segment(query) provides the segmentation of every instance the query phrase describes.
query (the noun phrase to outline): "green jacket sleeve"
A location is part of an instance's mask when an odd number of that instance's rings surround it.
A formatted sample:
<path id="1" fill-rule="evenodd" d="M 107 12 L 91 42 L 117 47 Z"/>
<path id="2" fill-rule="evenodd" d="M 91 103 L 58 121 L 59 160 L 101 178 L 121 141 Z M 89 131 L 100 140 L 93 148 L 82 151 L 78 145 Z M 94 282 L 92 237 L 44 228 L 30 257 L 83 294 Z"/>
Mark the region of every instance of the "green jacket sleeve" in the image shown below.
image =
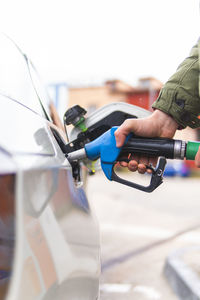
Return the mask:
<path id="1" fill-rule="evenodd" d="M 194 128 L 200 127 L 200 119 L 197 118 L 200 114 L 200 107 L 199 84 L 199 55 L 198 44 L 192 48 L 190 55 L 181 63 L 176 72 L 166 83 L 163 87 L 157 99 L 152 106 L 153 108 L 161 110 L 170 115 L 175 119 L 180 126 L 180 128 L 184 128 L 187 126 Z"/>

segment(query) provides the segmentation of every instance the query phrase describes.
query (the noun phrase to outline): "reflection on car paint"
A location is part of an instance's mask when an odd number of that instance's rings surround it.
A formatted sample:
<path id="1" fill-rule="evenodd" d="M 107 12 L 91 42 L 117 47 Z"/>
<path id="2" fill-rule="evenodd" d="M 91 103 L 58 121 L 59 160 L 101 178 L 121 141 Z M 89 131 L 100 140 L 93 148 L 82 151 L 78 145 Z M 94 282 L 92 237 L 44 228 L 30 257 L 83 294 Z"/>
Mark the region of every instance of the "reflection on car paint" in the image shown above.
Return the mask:
<path id="1" fill-rule="evenodd" d="M 69 188 L 71 195 L 72 199 L 72 203 L 76 205 L 80 208 L 87 212 L 89 211 L 89 206 L 87 198 L 83 189 L 84 188 L 76 188 L 74 184 L 74 180 L 71 173 L 69 172 L 68 171 Z"/>
<path id="2" fill-rule="evenodd" d="M 60 288 L 67 285 L 70 290 L 70 285 L 79 280 L 84 281 L 87 277 L 88 284 L 93 281 L 94 293 L 98 287 L 99 270 L 99 240 L 96 234 L 97 228 L 92 220 L 86 196 L 81 188 L 84 201 L 76 202 L 78 196 L 80 198 L 79 189 L 70 190 L 73 183 L 70 171 L 66 169 L 62 169 L 56 172 L 56 168 L 51 170 L 35 170 L 24 172 L 23 177 L 23 185 L 25 185 L 28 191 L 23 194 L 24 212 L 24 227 L 26 238 L 26 246 L 24 250 L 24 263 L 21 278 L 20 299 L 39 299 L 44 296 L 48 298 L 47 294 L 59 292 Z M 31 205 L 38 199 L 42 202 L 46 202 L 45 209 L 39 210 L 37 209 L 44 206 L 38 203 L 36 206 Z M 56 184 L 52 190 L 52 180 L 56 180 Z M 42 196 L 42 192 L 46 195 L 50 195 L 46 199 Z M 74 223 L 77 219 L 77 225 L 75 230 Z M 27 285 L 23 285 L 28 279 L 29 278 Z M 90 230 L 86 230 L 86 224 Z M 36 209 L 34 212 L 30 207 Z M 32 174 L 34 179 L 31 182 Z M 45 191 L 40 186 L 45 187 Z M 85 285 L 84 289 L 88 290 Z M 96 276 L 96 281 L 93 280 Z"/>
<path id="3" fill-rule="evenodd" d="M 52 170 L 42 170 L 39 172 L 36 170 L 34 170 L 26 172 L 26 176 L 24 178 L 24 196 L 27 200 L 24 203 L 25 209 L 27 213 L 28 214 L 33 216 L 36 217 L 40 216 L 40 215 L 47 205 L 54 194 L 57 190 L 58 186 L 58 172 L 57 168 Z"/>
<path id="4" fill-rule="evenodd" d="M 22 277 L 23 278 L 21 290 L 22 292 L 20 296 L 21 299 L 23 299 L 23 296 L 28 296 L 30 300 L 30 296 L 33 299 L 37 299 L 37 298 L 42 292 L 42 285 L 40 281 L 40 277 L 36 268 L 33 258 L 30 255 L 24 262 Z M 22 286 L 26 286 L 29 293 L 27 294 L 29 295 L 23 295 L 24 290 Z"/>
<path id="5" fill-rule="evenodd" d="M 11 273 L 10 271 L 0 270 L 0 280 L 10 277 Z"/>
<path id="6" fill-rule="evenodd" d="M 52 259 L 43 230 L 38 220 L 31 217 L 26 216 L 25 218 L 26 228 L 26 235 L 30 246 L 36 258 L 40 268 L 43 279 L 44 284 L 46 288 L 48 288 L 55 282 L 57 277 L 56 273 Z"/>
<path id="7" fill-rule="evenodd" d="M 12 265 L 14 252 L 15 240 L 15 201 L 14 197 L 15 189 L 15 175 L 5 175 L 0 177 L 0 299 L 4 299 L 12 272 Z"/>
<path id="8" fill-rule="evenodd" d="M 45 153 L 46 149 L 48 153 L 52 153 L 52 155 L 55 155 L 55 152 L 52 145 L 49 141 L 49 137 L 47 132 L 48 131 L 44 129 L 46 128 L 41 128 L 39 129 L 34 133 L 34 137 L 36 142 L 41 148 Z"/>
<path id="9" fill-rule="evenodd" d="M 86 212 L 89 212 L 89 206 L 87 198 L 83 189 L 81 188 L 76 188 L 74 184 L 74 180 L 72 176 L 71 171 L 63 169 L 58 175 L 57 182 L 58 180 L 58 186 L 53 198 L 52 201 L 54 208 L 56 214 L 60 215 L 65 214 L 66 210 L 68 211 L 69 209 L 68 205 L 74 205 L 78 208 Z"/>

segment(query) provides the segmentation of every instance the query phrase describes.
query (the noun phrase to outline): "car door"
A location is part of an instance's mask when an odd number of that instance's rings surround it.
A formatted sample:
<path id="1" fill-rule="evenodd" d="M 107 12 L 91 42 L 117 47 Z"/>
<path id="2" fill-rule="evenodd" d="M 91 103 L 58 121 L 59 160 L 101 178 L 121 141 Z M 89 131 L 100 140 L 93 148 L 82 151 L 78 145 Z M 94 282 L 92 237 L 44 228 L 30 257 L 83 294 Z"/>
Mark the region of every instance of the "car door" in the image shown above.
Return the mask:
<path id="1" fill-rule="evenodd" d="M 100 269 L 99 248 L 99 228 L 83 188 L 77 188 L 74 184 L 71 172 L 71 168 L 58 142 L 59 139 L 65 142 L 65 137 L 62 131 L 53 124 L 45 107 L 47 103 L 43 103 L 42 94 L 34 83 L 32 70 L 28 59 L 12 41 L 4 37 L 1 41 L 2 56 L 0 60 L 0 93 L 1 113 L 0 124 L 1 128 L 0 139 L 0 158 L 2 162 L 0 169 L 0 186 L 2 184 L 0 199 L 3 204 L 9 203 L 9 207 L 3 205 L 0 215 L 0 262 L 1 285 L 0 292 L 0 299 L 86 299 L 97 299 Z"/>

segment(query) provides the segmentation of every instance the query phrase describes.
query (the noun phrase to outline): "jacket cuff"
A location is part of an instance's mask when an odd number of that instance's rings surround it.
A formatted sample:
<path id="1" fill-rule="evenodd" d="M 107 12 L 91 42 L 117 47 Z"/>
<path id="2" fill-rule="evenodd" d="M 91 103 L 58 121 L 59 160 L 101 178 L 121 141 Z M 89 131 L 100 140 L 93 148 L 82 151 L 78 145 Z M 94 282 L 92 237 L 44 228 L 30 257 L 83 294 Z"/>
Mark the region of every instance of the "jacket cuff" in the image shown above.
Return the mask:
<path id="1" fill-rule="evenodd" d="M 163 88 L 160 93 L 156 101 L 153 103 L 152 108 L 154 109 L 158 109 L 166 113 L 172 117 L 179 125 L 179 129 L 183 129 L 188 126 L 192 128 L 196 128 L 200 127 L 200 119 L 198 119 L 199 103 L 199 99 L 196 99 L 197 101 L 190 95 L 189 94 L 185 95 L 185 91 L 178 90 L 180 91 L 178 92 L 173 89 Z M 196 112 L 198 113 L 194 113 L 194 111 Z M 195 104 L 196 101 L 196 106 Z M 192 107 L 191 105 L 192 102 Z"/>

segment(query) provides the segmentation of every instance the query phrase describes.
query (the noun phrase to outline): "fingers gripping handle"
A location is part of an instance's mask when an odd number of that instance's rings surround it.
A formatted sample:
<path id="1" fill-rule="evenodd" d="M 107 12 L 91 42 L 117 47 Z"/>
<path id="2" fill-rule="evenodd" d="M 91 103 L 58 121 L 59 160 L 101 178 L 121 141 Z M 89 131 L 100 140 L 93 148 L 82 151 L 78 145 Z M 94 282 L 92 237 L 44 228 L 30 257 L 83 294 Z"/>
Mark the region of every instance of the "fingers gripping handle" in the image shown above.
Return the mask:
<path id="1" fill-rule="evenodd" d="M 155 190 L 163 181 L 163 175 L 166 163 L 166 159 L 164 157 L 160 157 L 156 168 L 153 172 L 151 177 L 150 184 L 147 186 L 143 186 L 123 179 L 118 176 L 117 175 L 114 171 L 114 169 L 113 168 L 112 175 L 112 180 L 117 181 L 115 182 L 121 183 L 126 185 L 137 189 L 149 193 Z"/>

